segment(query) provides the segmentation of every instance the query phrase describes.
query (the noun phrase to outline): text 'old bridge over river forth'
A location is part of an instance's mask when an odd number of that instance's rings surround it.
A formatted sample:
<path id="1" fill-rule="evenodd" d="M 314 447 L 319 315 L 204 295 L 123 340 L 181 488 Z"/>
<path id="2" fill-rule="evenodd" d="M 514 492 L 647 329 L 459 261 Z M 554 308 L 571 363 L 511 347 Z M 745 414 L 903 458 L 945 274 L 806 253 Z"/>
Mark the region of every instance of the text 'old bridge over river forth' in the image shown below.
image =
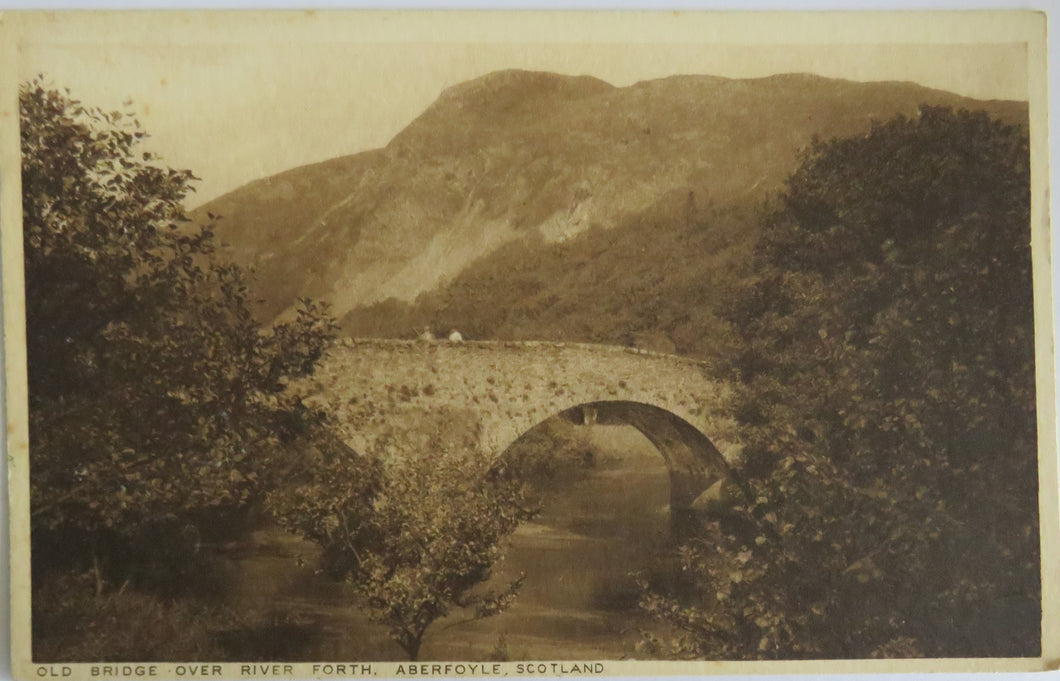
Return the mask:
<path id="1" fill-rule="evenodd" d="M 726 455 L 732 451 L 731 424 L 718 416 L 725 387 L 709 375 L 708 365 L 693 359 L 616 346 L 546 342 L 477 341 L 461 343 L 348 338 L 335 344 L 313 378 L 314 401 L 320 401 L 337 417 L 348 445 L 358 452 L 378 451 L 385 446 L 430 447 L 430 424 L 465 424 L 473 429 L 483 455 L 497 459 L 525 432 L 557 414 L 576 424 L 629 425 L 640 431 L 658 450 L 670 470 L 670 509 L 675 522 L 717 499 L 730 473 Z"/>

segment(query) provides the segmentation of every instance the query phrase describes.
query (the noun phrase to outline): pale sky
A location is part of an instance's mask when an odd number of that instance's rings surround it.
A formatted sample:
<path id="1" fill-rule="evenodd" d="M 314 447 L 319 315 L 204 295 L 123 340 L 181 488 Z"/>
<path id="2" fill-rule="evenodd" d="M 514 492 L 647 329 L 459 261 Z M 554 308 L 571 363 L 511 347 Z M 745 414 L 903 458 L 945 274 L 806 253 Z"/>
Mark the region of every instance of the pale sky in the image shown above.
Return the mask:
<path id="1" fill-rule="evenodd" d="M 947 32 L 931 43 L 912 26 L 851 26 L 851 31 L 788 20 L 772 25 L 723 22 L 690 27 L 667 16 L 603 26 L 575 15 L 524 22 L 517 31 L 491 17 L 482 26 L 438 16 L 411 24 L 396 15 L 362 16 L 292 13 L 255 22 L 242 17 L 158 14 L 37 17 L 22 26 L 17 68 L 21 79 L 43 72 L 56 87 L 68 87 L 82 102 L 111 110 L 128 100 L 151 138 L 147 145 L 173 167 L 192 169 L 202 179 L 193 206 L 252 180 L 304 164 L 383 146 L 433 101 L 444 88 L 499 69 L 516 68 L 593 75 L 617 86 L 675 74 L 706 74 L 738 78 L 799 71 L 856 80 L 907 80 L 977 98 L 1027 99 L 1028 91 L 1027 51 L 1021 42 L 971 40 L 979 33 Z"/>

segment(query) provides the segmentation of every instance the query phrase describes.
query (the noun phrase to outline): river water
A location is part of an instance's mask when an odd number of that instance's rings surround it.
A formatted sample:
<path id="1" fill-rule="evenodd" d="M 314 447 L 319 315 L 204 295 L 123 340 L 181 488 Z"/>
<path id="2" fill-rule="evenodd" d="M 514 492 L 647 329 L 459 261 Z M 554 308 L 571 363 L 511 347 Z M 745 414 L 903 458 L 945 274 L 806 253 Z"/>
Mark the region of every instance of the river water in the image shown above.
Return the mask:
<path id="1" fill-rule="evenodd" d="M 658 627 L 638 613 L 636 582 L 631 573 L 665 570 L 670 548 L 668 472 L 658 452 L 643 436 L 630 427 L 593 425 L 578 428 L 579 436 L 593 451 L 592 461 L 579 475 L 554 481 L 540 489 L 542 511 L 534 521 L 521 526 L 511 538 L 505 559 L 495 567 L 494 578 L 499 585 L 525 573 L 524 585 L 510 609 L 486 620 L 470 621 L 456 614 L 431 626 L 421 650 L 420 660 L 618 659 L 651 656 L 644 643 L 646 632 L 658 633 Z M 273 528 L 255 535 L 256 550 L 238 559 L 239 586 L 229 599 L 232 610 L 257 609 L 275 614 L 275 627 L 231 633 L 230 647 L 244 658 L 349 661 L 353 660 L 403 660 L 403 653 L 381 627 L 368 621 L 356 608 L 348 588 L 313 571 L 314 548 Z"/>

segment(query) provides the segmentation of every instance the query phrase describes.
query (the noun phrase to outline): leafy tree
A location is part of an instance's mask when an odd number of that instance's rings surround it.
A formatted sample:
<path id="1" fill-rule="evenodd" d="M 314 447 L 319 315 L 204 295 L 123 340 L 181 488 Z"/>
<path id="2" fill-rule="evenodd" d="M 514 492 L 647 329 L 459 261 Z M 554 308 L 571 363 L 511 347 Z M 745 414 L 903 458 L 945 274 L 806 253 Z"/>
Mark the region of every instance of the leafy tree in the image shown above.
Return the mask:
<path id="1" fill-rule="evenodd" d="M 21 86 L 20 101 L 33 529 L 35 542 L 62 537 L 63 554 L 80 544 L 93 559 L 99 591 L 103 589 L 104 563 L 162 526 L 185 530 L 211 510 L 238 507 L 260 493 L 277 473 L 284 444 L 306 434 L 322 417 L 304 407 L 288 381 L 310 372 L 336 328 L 321 306 L 305 300 L 295 319 L 263 330 L 249 313 L 245 273 L 217 256 L 211 224 L 192 230 L 182 204 L 196 179 L 190 171 L 169 169 L 139 147 L 146 134 L 127 114 L 90 109 L 38 79 Z M 35 567 L 47 567 L 53 554 L 35 552 Z"/>
<path id="2" fill-rule="evenodd" d="M 356 589 L 371 620 L 388 628 L 389 635 L 413 661 L 418 658 L 425 635 L 433 623 L 460 608 L 474 620 L 498 614 L 511 604 L 521 584 L 521 578 L 495 589 L 483 585 L 490 579 L 492 568 L 503 555 L 502 541 L 524 520 L 534 515 L 525 505 L 520 484 L 491 474 L 490 462 L 476 446 L 472 432 L 461 438 L 427 437 L 423 448 L 415 448 L 416 437 L 395 436 L 372 456 L 334 457 L 313 468 L 308 478 L 272 494 L 272 506 L 282 525 L 322 547 L 325 569 L 336 578 L 347 580 Z"/>
<path id="3" fill-rule="evenodd" d="M 649 593 L 644 606 L 686 631 L 679 648 L 683 654 L 749 658 L 1037 655 L 1040 615 L 1028 138 L 1025 129 L 992 120 L 985 114 L 923 107 L 916 118 L 897 117 L 863 136 L 814 143 L 767 218 L 756 254 L 756 274 L 729 311 L 741 342 L 732 369 L 741 386 L 734 410 L 745 438 L 743 471 L 750 499 L 736 508 L 749 532 L 714 523 L 684 555 L 698 595 L 682 600 Z"/>

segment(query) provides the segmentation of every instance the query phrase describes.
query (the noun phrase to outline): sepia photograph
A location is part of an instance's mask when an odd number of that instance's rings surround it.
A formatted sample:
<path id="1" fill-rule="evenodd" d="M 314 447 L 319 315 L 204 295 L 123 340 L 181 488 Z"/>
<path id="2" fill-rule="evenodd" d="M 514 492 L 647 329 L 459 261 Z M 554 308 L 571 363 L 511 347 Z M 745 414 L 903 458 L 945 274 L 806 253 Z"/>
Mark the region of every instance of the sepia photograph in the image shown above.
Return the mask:
<path id="1" fill-rule="evenodd" d="M 1044 15 L 1031 12 L 708 14 L 704 12 L 94 12 L 5 12 L 0 20 L 0 167 L 14 675 L 22 679 L 586 676 L 833 671 L 1043 670 L 1059 658 L 1057 482 Z"/>

